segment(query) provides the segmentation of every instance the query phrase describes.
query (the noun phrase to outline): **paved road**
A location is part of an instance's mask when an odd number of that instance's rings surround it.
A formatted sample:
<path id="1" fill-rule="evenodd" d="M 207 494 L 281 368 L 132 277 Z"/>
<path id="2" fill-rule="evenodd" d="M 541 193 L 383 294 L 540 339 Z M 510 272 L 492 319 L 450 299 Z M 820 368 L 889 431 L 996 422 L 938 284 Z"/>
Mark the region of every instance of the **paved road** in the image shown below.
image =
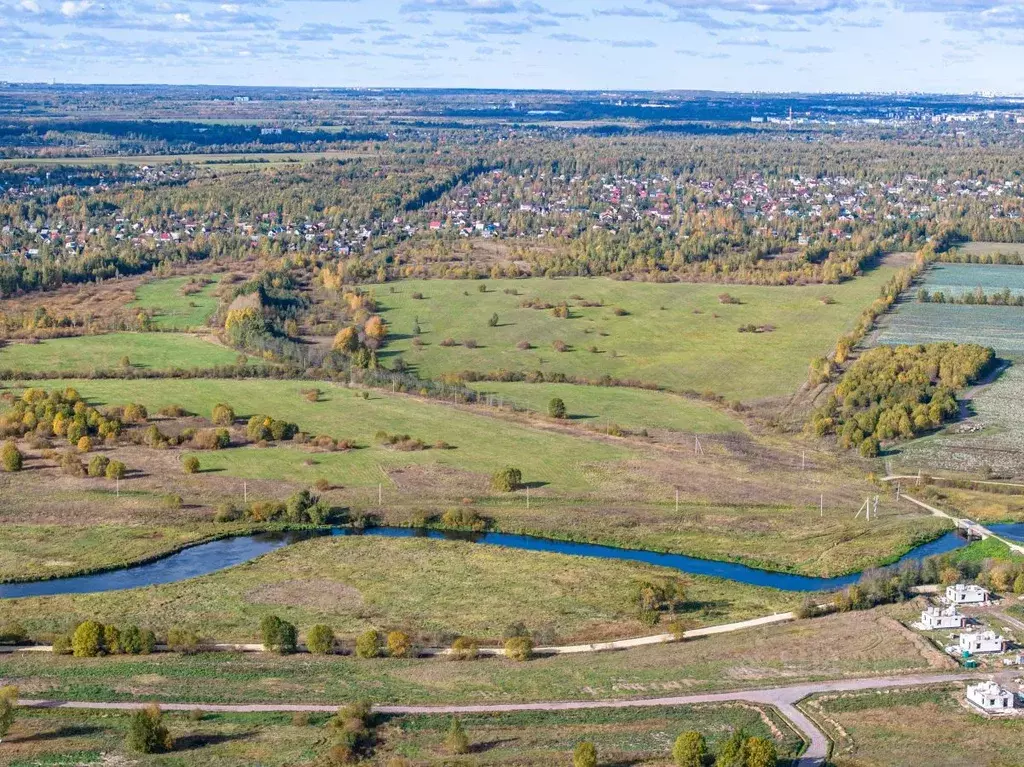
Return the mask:
<path id="1" fill-rule="evenodd" d="M 418 706 L 375 706 L 373 710 L 385 714 L 444 715 L 479 713 L 502 713 L 524 711 L 562 711 L 613 708 L 641 708 L 744 701 L 775 706 L 805 737 L 810 745 L 799 762 L 800 767 L 821 767 L 827 758 L 829 740 L 794 704 L 811 694 L 928 685 L 978 678 L 978 673 L 946 673 L 913 675 L 829 681 L 766 689 L 627 700 L 557 701 L 515 704 Z M 163 710 L 184 711 L 199 709 L 210 712 L 253 713 L 296 712 L 331 713 L 337 709 L 337 705 L 160 703 Z M 43 709 L 136 710 L 150 704 L 141 702 L 95 702 L 24 699 L 17 702 L 20 706 Z"/>

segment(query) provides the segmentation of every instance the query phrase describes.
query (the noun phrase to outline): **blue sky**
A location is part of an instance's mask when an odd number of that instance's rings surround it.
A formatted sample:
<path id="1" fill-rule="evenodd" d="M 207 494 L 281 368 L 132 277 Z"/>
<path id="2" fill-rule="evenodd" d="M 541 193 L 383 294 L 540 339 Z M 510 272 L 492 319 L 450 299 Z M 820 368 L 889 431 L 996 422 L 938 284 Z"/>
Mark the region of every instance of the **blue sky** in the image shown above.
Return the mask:
<path id="1" fill-rule="evenodd" d="M 1024 0 L 591 0 L 142 0 L 0 0 L 0 80 L 57 80 L 62 82 L 235 84 L 240 85 L 762 90 L 775 91 L 898 91 L 1024 93 Z"/>

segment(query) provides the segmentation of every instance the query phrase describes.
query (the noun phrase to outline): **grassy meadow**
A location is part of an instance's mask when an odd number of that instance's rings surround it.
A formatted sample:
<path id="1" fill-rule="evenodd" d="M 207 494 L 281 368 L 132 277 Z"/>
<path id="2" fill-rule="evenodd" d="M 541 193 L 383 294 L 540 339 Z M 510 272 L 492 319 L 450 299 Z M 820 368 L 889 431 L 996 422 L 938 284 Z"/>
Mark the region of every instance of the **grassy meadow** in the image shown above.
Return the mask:
<path id="1" fill-rule="evenodd" d="M 120 624 L 135 623 L 162 632 L 178 624 L 196 627 L 205 637 L 240 642 L 259 641 L 259 621 L 266 614 L 278 614 L 305 630 L 318 623 L 330 624 L 339 636 L 352 638 L 371 627 L 383 631 L 398 629 L 445 644 L 459 634 L 499 643 L 506 627 L 519 621 L 544 634 L 545 642 L 592 641 L 658 632 L 638 621 L 632 591 L 640 582 L 683 578 L 688 585 L 687 604 L 681 616 L 693 626 L 723 623 L 795 609 L 801 596 L 709 578 L 686 576 L 668 568 L 438 540 L 325 537 L 287 546 L 242 565 L 186 582 L 116 592 L 18 599 L 0 603 L 4 620 L 18 620 L 34 635 L 66 631 L 88 618 Z"/>
<path id="2" fill-rule="evenodd" d="M 674 390 L 712 391 L 731 399 L 750 400 L 790 394 L 805 380 L 809 361 L 828 352 L 840 334 L 851 327 L 859 314 L 876 296 L 893 269 L 882 266 L 859 278 L 837 286 L 772 287 L 642 283 L 585 278 L 467 281 L 411 280 L 372 288 L 392 332 L 385 355 L 400 355 L 423 376 L 434 377 L 446 372 L 507 370 L 559 372 L 597 380 L 604 375 L 655 383 Z M 548 310 L 520 307 L 528 299 L 571 305 L 569 319 L 558 319 Z M 741 333 L 738 328 L 749 324 L 774 327 L 771 332 Z M 726 292 L 739 303 L 721 303 L 718 297 Z M 423 347 L 412 345 L 417 324 Z M 555 351 L 553 344 L 561 341 L 569 350 Z M 445 347 L 441 343 L 450 338 L 460 345 Z M 532 347 L 521 351 L 516 344 L 526 341 Z M 466 340 L 476 341 L 476 348 L 467 348 Z M 498 318 L 496 326 L 488 324 L 495 313 Z M 584 301 L 602 306 L 582 307 Z"/>
<path id="3" fill-rule="evenodd" d="M 151 280 L 135 289 L 136 300 L 129 307 L 153 312 L 153 325 L 159 329 L 182 331 L 205 326 L 217 308 L 218 300 L 214 293 L 218 286 L 221 275 L 213 274 Z M 195 280 L 210 280 L 198 292 L 190 294 L 182 294 L 182 288 Z"/>
<path id="4" fill-rule="evenodd" d="M 479 382 L 471 385 L 480 393 L 492 396 L 494 402 L 509 403 L 546 415 L 551 398 L 561 398 L 566 404 L 568 419 L 595 429 L 616 425 L 629 429 L 665 429 L 702 434 L 718 434 L 744 431 L 744 425 L 738 418 L 704 403 L 664 392 L 612 387 L 584 386 L 569 384 L 536 384 L 512 382 Z"/>
<path id="5" fill-rule="evenodd" d="M 237 351 L 188 335 L 169 333 L 145 333 L 119 332 L 110 334 L 51 339 L 33 343 L 12 342 L 0 348 L 0 370 L 12 370 L 36 373 L 41 372 L 69 373 L 120 368 L 123 357 L 128 357 L 133 368 L 159 370 L 177 367 L 188 369 L 234 364 L 238 357 Z"/>

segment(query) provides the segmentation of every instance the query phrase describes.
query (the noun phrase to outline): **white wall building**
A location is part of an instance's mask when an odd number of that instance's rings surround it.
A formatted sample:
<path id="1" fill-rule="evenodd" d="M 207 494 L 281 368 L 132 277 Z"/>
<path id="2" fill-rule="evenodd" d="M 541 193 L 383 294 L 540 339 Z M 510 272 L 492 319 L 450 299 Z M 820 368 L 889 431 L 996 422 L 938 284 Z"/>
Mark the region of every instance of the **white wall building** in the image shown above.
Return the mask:
<path id="1" fill-rule="evenodd" d="M 987 712 L 995 712 L 1011 710 L 1017 706 L 1014 693 L 1001 687 L 996 682 L 988 681 L 973 685 L 968 685 L 966 695 L 968 701 Z"/>
<path id="2" fill-rule="evenodd" d="M 935 630 L 955 628 L 962 628 L 966 626 L 967 618 L 957 610 L 955 604 L 945 608 L 934 606 L 928 608 L 921 613 L 920 625 L 927 630 Z"/>
<path id="3" fill-rule="evenodd" d="M 989 600 L 989 591 L 975 584 L 956 584 L 946 588 L 946 600 L 953 605 L 974 604 L 986 604 Z"/>
<path id="4" fill-rule="evenodd" d="M 1004 637 L 997 635 L 991 630 L 980 632 L 965 632 L 960 635 L 959 640 L 959 650 L 973 653 L 998 653 L 1004 651 L 1006 643 Z"/>

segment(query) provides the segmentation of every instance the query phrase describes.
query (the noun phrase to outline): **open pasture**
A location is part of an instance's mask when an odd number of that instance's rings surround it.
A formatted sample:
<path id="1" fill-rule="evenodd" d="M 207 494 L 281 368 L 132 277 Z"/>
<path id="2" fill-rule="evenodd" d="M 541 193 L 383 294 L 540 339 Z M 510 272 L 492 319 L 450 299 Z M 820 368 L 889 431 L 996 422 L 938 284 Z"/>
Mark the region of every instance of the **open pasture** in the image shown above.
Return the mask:
<path id="1" fill-rule="evenodd" d="M 491 397 L 493 402 L 510 403 L 547 415 L 550 401 L 554 398 L 561 398 L 566 406 L 569 420 L 596 430 L 614 425 L 629 429 L 666 429 L 699 434 L 714 434 L 740 432 L 744 430 L 743 422 L 738 418 L 704 403 L 668 393 L 616 387 L 585 386 L 569 384 L 536 384 L 512 382 L 479 382 L 472 385 L 474 389 Z"/>
<path id="2" fill-rule="evenodd" d="M 1024 255 L 1024 243 L 975 242 L 970 242 L 957 246 L 956 250 L 972 255 L 987 256 L 1003 254 L 1011 255 Z"/>
<path id="3" fill-rule="evenodd" d="M 851 326 L 894 270 L 881 266 L 865 276 L 840 285 L 773 287 L 640 283 L 597 278 L 494 280 L 478 281 L 410 280 L 373 288 L 392 334 L 384 355 L 400 355 L 423 376 L 434 377 L 446 372 L 499 370 L 558 372 L 596 380 L 605 375 L 654 383 L 675 390 L 712 391 L 731 399 L 752 400 L 789 394 L 804 381 L 809 361 L 828 352 L 837 337 Z M 568 318 L 554 317 L 551 308 L 526 308 L 527 300 L 543 306 L 569 304 Z M 748 325 L 764 328 L 767 332 L 739 332 Z M 418 347 L 412 342 L 417 334 L 423 345 Z"/>
<path id="4" fill-rule="evenodd" d="M 127 357 L 132 367 L 155 370 L 175 368 L 203 368 L 234 364 L 239 356 L 237 352 L 194 336 L 171 333 L 132 333 L 125 332 L 44 340 L 37 343 L 11 342 L 0 348 L 0 370 L 65 373 L 86 372 L 99 369 L 107 370 L 121 367 L 123 358 Z"/>
<path id="5" fill-rule="evenodd" d="M 686 602 L 679 616 L 694 627 L 747 619 L 797 608 L 799 595 L 696 576 L 687 576 L 668 568 L 437 540 L 326 537 L 286 546 L 243 565 L 180 583 L 96 594 L 25 598 L 0 603 L 5 620 L 18 620 L 33 636 L 68 631 L 84 619 L 147 626 L 161 633 L 176 625 L 195 626 L 204 636 L 226 641 L 259 642 L 259 621 L 266 614 L 277 614 L 306 631 L 318 622 L 332 626 L 338 636 L 352 639 L 369 628 L 385 631 L 400 629 L 434 644 L 446 644 L 460 634 L 500 644 L 504 629 L 520 620 L 547 643 L 595 641 L 667 631 L 640 623 L 632 590 L 644 581 L 660 583 L 679 578 L 688 584 Z"/>
<path id="6" fill-rule="evenodd" d="M 182 331 L 205 326 L 217 307 L 217 299 L 214 293 L 218 286 L 221 274 L 157 279 L 139 286 L 135 291 L 136 299 L 130 306 L 139 309 L 153 312 L 153 325 L 162 330 L 173 330 Z M 186 293 L 182 290 L 195 281 L 208 282 L 193 293 Z"/>

